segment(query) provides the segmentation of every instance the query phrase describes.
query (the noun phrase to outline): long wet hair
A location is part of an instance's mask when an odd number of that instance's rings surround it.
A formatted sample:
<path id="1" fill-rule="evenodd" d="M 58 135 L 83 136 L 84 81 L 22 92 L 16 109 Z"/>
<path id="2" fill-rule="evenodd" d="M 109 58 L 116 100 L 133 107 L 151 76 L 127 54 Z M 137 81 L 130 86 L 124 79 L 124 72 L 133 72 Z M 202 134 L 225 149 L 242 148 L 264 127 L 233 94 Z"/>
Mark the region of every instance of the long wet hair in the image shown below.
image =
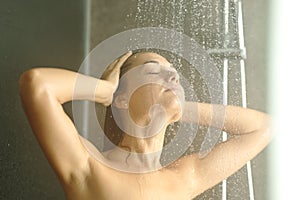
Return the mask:
<path id="1" fill-rule="evenodd" d="M 113 146 L 114 145 L 118 146 L 123 137 L 123 131 L 119 128 L 114 119 L 112 113 L 111 105 L 106 108 L 105 120 L 104 125 L 104 132 L 106 136 L 110 141 L 112 144 L 104 147 L 106 150 L 111 149 Z M 121 68 L 120 75 L 119 79 L 120 78 L 128 71 L 128 67 L 130 66 L 130 61 L 129 63 L 130 58 L 134 57 L 135 55 L 139 53 L 143 53 L 143 51 L 136 51 L 125 61 Z"/>

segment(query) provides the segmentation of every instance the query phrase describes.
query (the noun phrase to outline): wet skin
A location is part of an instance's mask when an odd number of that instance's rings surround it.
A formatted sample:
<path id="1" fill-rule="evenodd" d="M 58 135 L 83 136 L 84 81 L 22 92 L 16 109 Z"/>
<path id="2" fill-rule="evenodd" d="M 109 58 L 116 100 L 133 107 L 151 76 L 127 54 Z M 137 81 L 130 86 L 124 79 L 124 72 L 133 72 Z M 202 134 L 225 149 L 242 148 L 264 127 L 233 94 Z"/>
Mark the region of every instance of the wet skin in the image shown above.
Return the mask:
<path id="1" fill-rule="evenodd" d="M 111 64 L 105 72 L 101 79 L 85 76 L 71 71 L 52 68 L 35 68 L 26 72 L 21 76 L 19 81 L 22 104 L 32 129 L 45 155 L 58 177 L 64 189 L 67 199 L 74 200 L 90 199 L 113 200 L 179 199 L 191 199 L 220 182 L 235 172 L 265 148 L 270 141 L 272 136 L 270 129 L 270 118 L 267 114 L 254 110 L 233 106 L 213 105 L 195 102 L 185 102 L 185 106 L 190 105 L 197 106 L 199 113 L 199 121 L 192 121 L 202 126 L 215 126 L 231 135 L 230 139 L 215 146 L 213 150 L 204 157 L 199 157 L 198 153 L 182 157 L 164 168 L 160 166 L 159 159 L 160 154 L 145 157 L 134 156 L 128 159 L 128 153 L 142 153 L 147 155 L 151 152 L 156 152 L 162 148 L 166 125 L 182 118 L 181 107 L 175 92 L 165 90 L 161 83 L 146 85 L 136 90 L 131 97 L 129 102 L 118 101 L 117 97 L 113 98 L 114 93 L 118 94 L 119 72 L 123 74 L 138 66 L 150 63 L 155 63 L 165 67 L 164 69 L 172 70 L 169 62 L 160 55 L 153 53 L 142 53 L 130 57 L 131 53 L 127 53 Z M 62 104 L 72 100 L 83 100 L 81 99 L 93 101 L 107 106 L 112 103 L 121 109 L 126 107 L 125 103 L 129 103 L 130 114 L 135 123 L 142 126 L 149 123 L 149 108 L 158 103 L 163 105 L 166 109 L 167 116 L 163 129 L 152 137 L 146 138 L 137 138 L 125 133 L 118 147 L 109 152 L 101 153 L 87 141 L 80 137 L 73 123 L 63 110 Z M 224 111 L 223 115 L 217 116 L 216 120 L 224 118 L 224 124 L 220 124 L 211 122 L 212 114 L 212 106 Z M 158 76 L 158 80 L 163 81 L 169 80 L 175 85 L 179 84 L 175 73 L 167 79 Z M 82 89 L 78 89 L 75 95 L 74 86 L 79 76 L 82 80 Z M 97 86 L 92 95 L 88 92 L 87 87 L 93 84 Z M 119 164 L 123 170 L 119 170 L 109 164 Z M 141 170 L 134 173 L 126 171 L 127 169 Z M 142 169 L 153 169 L 147 172 Z M 124 69 L 119 68 L 124 64 Z"/>

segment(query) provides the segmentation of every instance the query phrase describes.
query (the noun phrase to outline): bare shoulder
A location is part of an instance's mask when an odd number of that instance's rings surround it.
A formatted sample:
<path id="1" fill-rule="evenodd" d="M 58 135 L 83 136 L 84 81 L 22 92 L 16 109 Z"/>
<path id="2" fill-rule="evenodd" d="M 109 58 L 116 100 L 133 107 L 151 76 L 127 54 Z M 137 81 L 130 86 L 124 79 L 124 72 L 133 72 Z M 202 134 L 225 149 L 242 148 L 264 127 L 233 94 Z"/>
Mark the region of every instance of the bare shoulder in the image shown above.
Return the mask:
<path id="1" fill-rule="evenodd" d="M 179 199 L 177 200 L 191 199 L 190 188 L 186 178 L 183 180 L 184 174 L 177 171 L 177 170 L 174 166 L 166 167 L 156 171 L 145 173 L 134 173 L 118 170 L 102 162 L 94 156 L 90 156 L 89 161 L 90 169 L 90 173 L 86 180 L 80 184 L 73 185 L 67 192 L 69 195 L 69 199 L 72 199 L 82 197 L 78 199 L 101 199 L 105 200 L 116 199 L 130 199 L 134 200 L 137 199 L 141 200 L 153 197 L 153 199 Z"/>
<path id="2" fill-rule="evenodd" d="M 223 180 L 229 177 L 243 166 L 250 160 L 255 157 L 258 153 L 262 151 L 264 147 L 269 143 L 269 137 L 263 135 L 270 135 L 263 129 L 247 134 L 233 137 L 225 142 L 222 142 L 218 144 L 204 157 L 197 153 L 185 156 L 181 158 L 173 164 L 174 168 L 178 171 L 179 174 L 182 174 L 184 180 L 189 183 L 194 196 L 198 195 L 210 188 L 214 186 Z"/>
<path id="3" fill-rule="evenodd" d="M 176 176 L 183 181 L 185 186 L 188 191 L 189 191 L 189 195 L 193 198 L 199 195 L 214 185 L 214 184 L 210 183 L 210 179 L 208 173 L 207 173 L 210 167 L 208 163 L 205 162 L 205 159 L 201 158 L 200 154 L 199 153 L 195 153 L 193 154 L 187 155 L 182 157 L 173 163 L 169 168 L 172 170 L 177 172 Z"/>
<path id="4" fill-rule="evenodd" d="M 151 195 L 156 198 L 159 196 L 163 199 L 190 199 L 194 196 L 193 189 L 193 179 L 195 178 L 194 171 L 195 173 L 192 156 L 186 156 L 170 165 L 159 170 L 147 173 L 132 173 L 116 169 L 106 161 L 106 154 L 110 154 L 112 151 L 103 152 L 99 152 L 97 148 L 87 140 L 81 137 L 81 139 L 90 154 L 89 163 L 90 173 L 83 185 L 89 186 L 85 192 L 77 196 L 85 197 L 85 195 L 94 195 L 94 197 L 101 197 L 101 199 L 125 199 L 124 194 L 128 195 L 128 199 L 144 199 L 146 196 L 139 191 L 142 190 L 151 196 Z M 75 188 L 79 185 L 75 185 L 73 187 Z M 70 196 L 74 193 L 70 192 Z"/>

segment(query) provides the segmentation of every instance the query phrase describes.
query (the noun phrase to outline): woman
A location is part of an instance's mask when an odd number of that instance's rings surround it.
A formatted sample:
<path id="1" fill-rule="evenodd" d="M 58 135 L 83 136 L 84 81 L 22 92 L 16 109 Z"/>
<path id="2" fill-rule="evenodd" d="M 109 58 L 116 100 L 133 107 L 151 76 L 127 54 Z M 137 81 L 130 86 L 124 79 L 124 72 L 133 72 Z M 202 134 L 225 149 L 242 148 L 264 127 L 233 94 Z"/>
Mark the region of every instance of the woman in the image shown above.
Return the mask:
<path id="1" fill-rule="evenodd" d="M 271 136 L 269 129 L 269 117 L 265 114 L 254 110 L 231 106 L 218 106 L 225 111 L 224 119 L 224 123 L 211 123 L 211 104 L 196 103 L 199 113 L 199 125 L 208 126 L 222 124 L 219 128 L 231 135 L 229 140 L 219 144 L 205 157 L 201 157 L 197 154 L 185 156 L 167 166 L 162 167 L 159 161 L 160 156 L 158 152 L 162 149 L 164 136 L 167 125 L 182 118 L 182 101 L 183 91 L 180 85 L 177 72 L 165 58 L 157 54 L 148 52 L 133 54 L 128 52 L 110 65 L 105 71 L 101 79 L 86 76 L 66 70 L 49 68 L 35 68 L 24 73 L 20 79 L 20 94 L 25 111 L 33 131 L 37 138 L 47 158 L 63 186 L 67 199 L 73 200 L 94 199 L 108 200 L 137 199 L 191 199 L 215 185 L 232 174 L 260 152 L 269 143 Z M 121 140 L 117 143 L 119 148 L 115 148 L 102 154 L 89 143 L 80 137 L 74 125 L 64 111 L 61 105 L 76 98 L 90 100 L 107 106 L 112 105 L 121 121 L 117 120 L 123 133 Z M 86 86 L 79 87 L 74 95 L 75 82 L 78 77 L 82 79 Z M 124 77 L 133 70 L 141 70 L 137 72 L 148 72 L 138 76 Z M 147 80 L 141 87 L 135 88 L 133 77 L 139 82 Z M 99 84 L 95 91 L 89 91 L 87 86 L 94 83 Z M 129 110 L 131 123 L 128 118 L 121 110 Z M 119 82 L 120 72 L 124 80 L 124 88 Z M 127 94 L 129 90 L 135 91 L 131 94 Z M 113 126 L 111 132 L 117 131 Z M 160 70 L 154 69 L 156 65 Z M 99 162 L 102 158 L 105 162 Z M 95 96 L 90 94 L 95 92 Z"/>

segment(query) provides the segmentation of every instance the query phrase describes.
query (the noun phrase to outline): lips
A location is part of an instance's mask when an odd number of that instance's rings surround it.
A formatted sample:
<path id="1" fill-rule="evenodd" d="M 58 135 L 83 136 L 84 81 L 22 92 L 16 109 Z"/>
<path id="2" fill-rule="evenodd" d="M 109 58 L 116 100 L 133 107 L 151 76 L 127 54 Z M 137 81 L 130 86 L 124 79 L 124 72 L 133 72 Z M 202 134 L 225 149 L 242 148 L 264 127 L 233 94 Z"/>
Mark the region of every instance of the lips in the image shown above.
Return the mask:
<path id="1" fill-rule="evenodd" d="M 180 91 L 180 87 L 178 86 L 179 87 L 173 86 L 168 86 L 170 87 L 166 87 L 164 91 L 165 92 L 173 92 Z"/>
<path id="2" fill-rule="evenodd" d="M 165 92 L 171 92 L 177 90 L 177 88 L 168 88 L 163 91 Z"/>
<path id="3" fill-rule="evenodd" d="M 172 91 L 174 89 L 168 88 L 167 88 L 163 91 L 165 92 Z"/>

